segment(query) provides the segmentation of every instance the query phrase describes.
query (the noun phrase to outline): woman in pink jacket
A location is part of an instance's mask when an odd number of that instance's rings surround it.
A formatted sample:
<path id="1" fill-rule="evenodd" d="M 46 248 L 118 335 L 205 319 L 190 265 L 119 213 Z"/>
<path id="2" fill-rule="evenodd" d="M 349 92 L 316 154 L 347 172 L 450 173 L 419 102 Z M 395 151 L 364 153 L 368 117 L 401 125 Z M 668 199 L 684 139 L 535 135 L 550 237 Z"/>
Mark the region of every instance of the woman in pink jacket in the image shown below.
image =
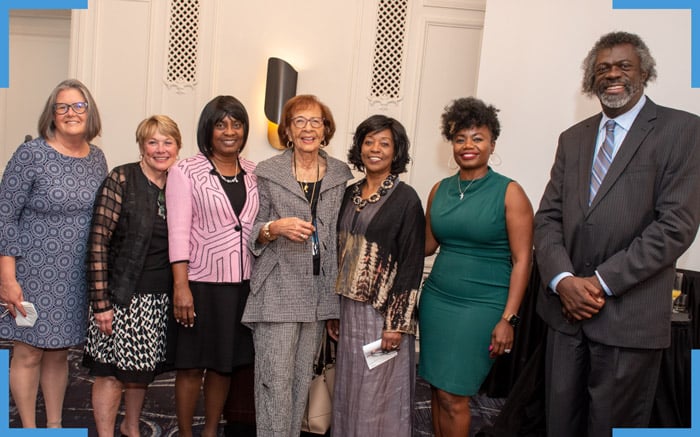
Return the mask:
<path id="1" fill-rule="evenodd" d="M 201 436 L 216 437 L 219 421 L 229 389 L 231 372 L 237 367 L 252 364 L 254 355 L 251 332 L 240 321 L 248 296 L 252 257 L 247 245 L 259 205 L 254 163 L 239 156 L 248 138 L 249 122 L 247 113 L 242 103 L 232 96 L 217 96 L 204 107 L 198 125 L 197 140 L 200 153 L 173 166 L 168 177 L 166 200 L 168 205 L 169 247 L 174 279 L 173 307 L 178 337 L 174 339 L 176 378 L 175 388 L 179 435 L 185 437 L 192 436 L 192 421 L 204 377 L 205 423 Z"/>

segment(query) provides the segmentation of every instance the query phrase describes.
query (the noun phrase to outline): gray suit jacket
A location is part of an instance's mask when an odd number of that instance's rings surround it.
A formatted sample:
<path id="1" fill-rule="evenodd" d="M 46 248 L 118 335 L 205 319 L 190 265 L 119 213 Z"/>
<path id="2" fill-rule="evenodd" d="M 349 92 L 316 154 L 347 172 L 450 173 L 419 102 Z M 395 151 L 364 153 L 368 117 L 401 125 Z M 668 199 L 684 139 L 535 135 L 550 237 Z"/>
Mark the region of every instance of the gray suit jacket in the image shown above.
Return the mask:
<path id="1" fill-rule="evenodd" d="M 317 207 L 317 226 L 321 255 L 321 270 L 318 279 L 322 282 L 320 297 L 315 292 L 310 240 L 303 244 L 281 237 L 268 244 L 259 244 L 256 237 L 266 222 L 286 217 L 298 217 L 309 222 L 312 218 L 309 205 L 292 173 L 292 154 L 291 149 L 259 163 L 255 171 L 257 177 L 260 206 L 251 234 L 249 246 L 256 258 L 251 277 L 251 290 L 242 320 L 244 323 L 263 322 L 309 322 L 339 317 L 339 297 L 333 292 L 337 275 L 337 219 L 347 181 L 353 176 L 346 164 L 320 151 L 327 163 L 327 171 L 322 181 L 320 195 Z"/>
<path id="2" fill-rule="evenodd" d="M 613 346 L 643 348 L 664 348 L 670 344 L 671 292 L 677 258 L 689 247 L 695 237 L 700 219 L 700 118 L 692 114 L 659 106 L 647 99 L 620 148 L 592 204 L 588 205 L 590 173 L 601 114 L 582 121 L 561 134 L 551 175 L 535 219 L 535 241 L 536 257 L 543 283 L 538 297 L 537 310 L 551 328 L 572 335 L 582 329 L 587 337 L 597 342 Z M 571 324 L 562 316 L 560 298 L 546 287 L 557 274 L 568 271 L 577 276 L 592 276 L 596 270 L 614 293 L 615 297 L 608 297 L 602 311 L 591 319 Z"/>

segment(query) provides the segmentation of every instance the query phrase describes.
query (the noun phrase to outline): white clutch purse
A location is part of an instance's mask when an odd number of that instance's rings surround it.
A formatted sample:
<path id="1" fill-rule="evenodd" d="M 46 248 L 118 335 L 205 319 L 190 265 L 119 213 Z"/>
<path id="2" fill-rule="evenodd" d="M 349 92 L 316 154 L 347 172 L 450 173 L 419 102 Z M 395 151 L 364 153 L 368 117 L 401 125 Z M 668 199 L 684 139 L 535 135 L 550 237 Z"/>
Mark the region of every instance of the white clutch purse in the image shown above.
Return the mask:
<path id="1" fill-rule="evenodd" d="M 34 305 L 30 302 L 23 301 L 22 304 L 27 314 L 26 318 L 21 313 L 17 312 L 17 317 L 16 315 L 15 321 L 18 327 L 33 327 L 38 317 L 36 309 Z"/>
<path id="2" fill-rule="evenodd" d="M 34 305 L 30 302 L 23 301 L 21 304 L 24 308 L 27 314 L 25 318 L 18 310 L 16 313 L 15 323 L 19 327 L 33 327 L 38 317 L 36 309 Z M 5 311 L 0 314 L 0 317 L 3 317 L 9 314 L 9 310 L 5 309 Z M 6 307 L 6 304 L 3 303 L 2 306 Z"/>

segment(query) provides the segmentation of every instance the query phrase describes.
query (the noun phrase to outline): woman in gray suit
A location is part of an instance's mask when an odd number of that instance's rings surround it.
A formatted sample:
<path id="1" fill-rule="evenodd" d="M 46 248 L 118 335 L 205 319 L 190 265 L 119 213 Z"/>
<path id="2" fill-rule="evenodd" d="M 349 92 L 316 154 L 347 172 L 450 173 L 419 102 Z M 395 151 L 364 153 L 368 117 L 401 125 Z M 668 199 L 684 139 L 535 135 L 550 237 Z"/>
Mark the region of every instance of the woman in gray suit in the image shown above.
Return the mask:
<path id="1" fill-rule="evenodd" d="M 300 95 L 292 98 L 284 106 L 278 133 L 281 143 L 288 146 L 284 152 L 260 163 L 255 170 L 258 181 L 260 208 L 251 235 L 257 235 L 257 239 L 250 238 L 250 248 L 257 257 L 251 279 L 251 290 L 242 321 L 252 328 L 255 351 L 255 392 L 257 436 L 298 437 L 307 398 L 308 387 L 312 377 L 312 364 L 326 320 L 339 318 L 339 301 L 333 290 L 337 274 L 336 239 L 336 223 L 346 183 L 353 176 L 346 164 L 329 156 L 323 149 L 335 133 L 335 124 L 330 110 L 313 95 Z"/>

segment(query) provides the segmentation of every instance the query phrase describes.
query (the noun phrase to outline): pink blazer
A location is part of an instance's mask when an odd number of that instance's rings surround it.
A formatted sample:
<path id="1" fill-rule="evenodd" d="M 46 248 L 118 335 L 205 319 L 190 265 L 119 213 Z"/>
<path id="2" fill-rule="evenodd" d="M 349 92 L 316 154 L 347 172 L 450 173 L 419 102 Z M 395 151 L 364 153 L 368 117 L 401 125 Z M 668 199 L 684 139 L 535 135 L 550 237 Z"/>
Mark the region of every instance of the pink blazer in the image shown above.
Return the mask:
<path id="1" fill-rule="evenodd" d="M 169 171 L 166 189 L 166 198 L 170 262 L 189 261 L 188 273 L 190 281 L 225 283 L 237 283 L 250 278 L 253 257 L 248 247 L 251 230 L 259 208 L 257 180 L 254 174 L 255 164 L 241 157 L 239 161 L 246 173 L 244 179 L 247 190 L 246 202 L 239 218 L 235 213 L 217 175 L 211 173 L 213 168 L 210 162 L 202 153 L 178 162 Z"/>

